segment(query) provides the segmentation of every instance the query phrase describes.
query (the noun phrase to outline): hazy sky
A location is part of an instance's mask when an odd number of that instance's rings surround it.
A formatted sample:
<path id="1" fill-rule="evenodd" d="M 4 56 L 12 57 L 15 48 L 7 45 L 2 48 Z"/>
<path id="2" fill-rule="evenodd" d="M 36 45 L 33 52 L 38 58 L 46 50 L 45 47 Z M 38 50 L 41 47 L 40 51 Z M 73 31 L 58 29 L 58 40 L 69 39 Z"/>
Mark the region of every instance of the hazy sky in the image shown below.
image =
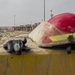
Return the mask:
<path id="1" fill-rule="evenodd" d="M 15 16 L 15 24 L 18 25 L 27 24 L 32 23 L 32 24 L 36 22 L 40 22 L 43 21 L 43 13 L 44 9 L 43 11 L 44 5 L 44 0 L 4 0 L 0 0 L 0 26 L 10 26 L 14 25 L 14 14 Z M 53 13 L 54 15 L 65 12 L 70 12 L 75 13 L 75 0 L 45 0 L 46 1 L 45 5 L 46 3 L 46 22 L 50 17 L 50 10 L 53 10 Z"/>

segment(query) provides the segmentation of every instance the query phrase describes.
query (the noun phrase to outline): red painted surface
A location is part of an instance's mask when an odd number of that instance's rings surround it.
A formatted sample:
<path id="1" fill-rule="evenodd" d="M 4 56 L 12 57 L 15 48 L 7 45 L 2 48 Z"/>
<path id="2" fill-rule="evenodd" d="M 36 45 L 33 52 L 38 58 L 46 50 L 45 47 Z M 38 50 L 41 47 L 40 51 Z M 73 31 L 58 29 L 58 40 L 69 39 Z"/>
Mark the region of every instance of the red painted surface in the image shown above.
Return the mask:
<path id="1" fill-rule="evenodd" d="M 48 24 L 49 25 L 45 24 L 44 27 L 43 31 L 44 33 L 42 39 L 42 43 L 45 44 L 49 44 L 53 42 L 49 39 L 50 36 L 61 35 L 59 34 L 64 34 L 64 33 L 59 31 L 55 28 L 52 26 L 54 25 Z"/>
<path id="2" fill-rule="evenodd" d="M 53 27 L 55 27 L 61 31 L 69 33 L 71 33 L 75 32 L 75 14 L 69 13 L 65 13 L 57 15 L 47 21 L 55 26 Z"/>

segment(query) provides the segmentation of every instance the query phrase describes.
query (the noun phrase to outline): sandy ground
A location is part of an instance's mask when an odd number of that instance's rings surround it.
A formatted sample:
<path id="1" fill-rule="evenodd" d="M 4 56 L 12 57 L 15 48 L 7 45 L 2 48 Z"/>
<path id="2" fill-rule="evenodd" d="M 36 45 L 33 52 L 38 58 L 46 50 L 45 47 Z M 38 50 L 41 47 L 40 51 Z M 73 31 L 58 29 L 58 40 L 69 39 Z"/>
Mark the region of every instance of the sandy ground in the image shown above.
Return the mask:
<path id="1" fill-rule="evenodd" d="M 0 45 L 11 39 L 21 39 L 28 38 L 28 34 L 30 34 L 28 32 L 20 31 L 16 31 L 12 32 L 6 32 L 1 34 L 0 41 Z"/>
<path id="2" fill-rule="evenodd" d="M 6 43 L 8 40 L 17 39 L 15 40 L 19 39 L 23 40 L 25 37 L 27 40 L 26 46 L 30 47 L 32 49 L 38 48 L 38 47 L 31 39 L 30 40 L 28 36 L 29 32 L 21 31 L 13 31 L 15 32 L 10 32 L 2 33 L 2 37 L 0 39 L 0 47 L 2 47 L 4 43 Z"/>

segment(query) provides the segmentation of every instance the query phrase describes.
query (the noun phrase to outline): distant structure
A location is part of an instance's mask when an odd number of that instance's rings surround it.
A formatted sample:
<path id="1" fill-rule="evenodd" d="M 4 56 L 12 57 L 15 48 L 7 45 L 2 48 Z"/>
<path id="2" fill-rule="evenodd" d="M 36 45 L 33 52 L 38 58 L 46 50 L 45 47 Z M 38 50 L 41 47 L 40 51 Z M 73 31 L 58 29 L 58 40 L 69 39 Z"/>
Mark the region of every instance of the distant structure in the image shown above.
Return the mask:
<path id="1" fill-rule="evenodd" d="M 15 26 L 13 27 L 15 31 L 31 31 L 32 29 L 31 25 L 21 25 L 19 26 Z"/>
<path id="2" fill-rule="evenodd" d="M 39 22 L 37 23 L 36 23 L 32 25 L 30 24 L 17 26 L 13 26 L 13 29 L 16 31 L 27 31 L 27 32 L 31 31 L 35 28 L 41 23 Z"/>
<path id="3" fill-rule="evenodd" d="M 17 26 L 7 27 L 2 27 L 0 28 L 0 32 L 7 32 L 20 31 L 25 31 L 29 32 L 33 30 L 35 28 L 41 23 L 39 22 L 34 24 L 33 25 L 29 24 Z"/>
<path id="4" fill-rule="evenodd" d="M 53 12 L 52 14 L 53 10 L 50 10 L 50 15 L 52 19 L 53 16 Z"/>
<path id="5" fill-rule="evenodd" d="M 0 27 L 0 32 L 13 32 L 14 30 L 14 28 L 12 27 Z"/>

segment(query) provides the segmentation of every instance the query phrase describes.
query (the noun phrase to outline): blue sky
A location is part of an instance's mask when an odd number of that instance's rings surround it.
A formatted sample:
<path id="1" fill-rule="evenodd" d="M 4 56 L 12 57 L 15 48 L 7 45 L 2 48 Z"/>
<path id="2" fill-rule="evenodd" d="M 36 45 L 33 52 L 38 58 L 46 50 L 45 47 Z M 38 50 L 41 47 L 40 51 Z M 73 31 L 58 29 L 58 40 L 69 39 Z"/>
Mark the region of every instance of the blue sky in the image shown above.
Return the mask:
<path id="1" fill-rule="evenodd" d="M 27 24 L 32 23 L 32 24 L 36 22 L 40 22 L 43 21 L 43 4 L 44 0 L 0 0 L 0 26 L 10 26 L 14 25 L 14 14 L 15 16 L 15 24 L 18 25 Z M 75 13 L 75 0 L 45 0 L 46 8 L 46 22 L 50 17 L 50 10 L 53 10 L 53 14 L 56 15 L 60 13 L 68 12 Z"/>

